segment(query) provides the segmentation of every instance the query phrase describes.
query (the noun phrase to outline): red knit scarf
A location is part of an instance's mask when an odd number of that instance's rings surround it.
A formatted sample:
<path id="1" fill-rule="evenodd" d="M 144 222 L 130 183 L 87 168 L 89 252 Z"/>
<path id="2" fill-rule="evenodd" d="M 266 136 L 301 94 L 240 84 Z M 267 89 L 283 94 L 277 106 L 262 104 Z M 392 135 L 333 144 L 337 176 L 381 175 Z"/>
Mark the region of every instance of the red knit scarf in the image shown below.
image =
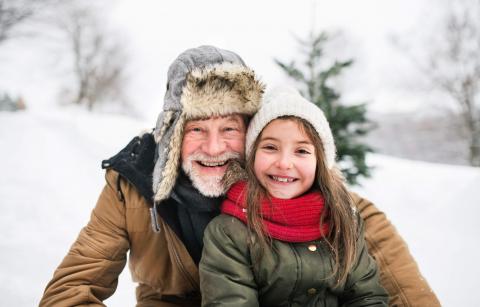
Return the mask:
<path id="1" fill-rule="evenodd" d="M 282 199 L 271 197 L 271 201 L 266 200 L 262 201 L 261 212 L 266 231 L 269 236 L 275 239 L 288 242 L 306 242 L 318 239 L 322 237 L 328 232 L 329 226 L 328 222 L 324 222 L 320 227 L 319 221 L 321 216 L 324 211 L 324 199 L 320 193 L 316 192 L 312 192 L 293 199 Z M 247 224 L 246 208 L 245 203 L 247 192 L 246 182 L 242 181 L 233 185 L 227 193 L 227 197 L 222 204 L 221 209 L 222 213 L 234 216 Z"/>

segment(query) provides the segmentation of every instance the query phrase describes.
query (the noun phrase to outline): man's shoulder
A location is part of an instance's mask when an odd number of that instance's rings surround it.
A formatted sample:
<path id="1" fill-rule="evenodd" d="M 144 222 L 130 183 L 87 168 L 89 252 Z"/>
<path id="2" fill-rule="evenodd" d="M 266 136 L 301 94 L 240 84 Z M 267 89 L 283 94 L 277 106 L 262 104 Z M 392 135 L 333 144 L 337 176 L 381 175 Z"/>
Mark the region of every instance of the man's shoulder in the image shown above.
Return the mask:
<path id="1" fill-rule="evenodd" d="M 155 154 L 156 144 L 152 133 L 145 133 L 135 137 L 121 150 L 116 154 L 110 158 L 102 161 L 102 168 L 108 170 L 113 170 L 119 174 L 120 178 L 124 179 L 138 190 L 143 197 L 149 201 L 153 198 L 152 181 L 152 175 L 155 162 Z"/>

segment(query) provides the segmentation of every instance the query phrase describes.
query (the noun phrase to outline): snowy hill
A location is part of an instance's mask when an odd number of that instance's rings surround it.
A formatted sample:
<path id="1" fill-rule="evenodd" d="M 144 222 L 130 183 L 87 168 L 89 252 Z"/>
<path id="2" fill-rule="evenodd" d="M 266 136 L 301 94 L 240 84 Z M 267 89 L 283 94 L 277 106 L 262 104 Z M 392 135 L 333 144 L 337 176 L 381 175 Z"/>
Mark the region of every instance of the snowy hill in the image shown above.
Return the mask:
<path id="1" fill-rule="evenodd" d="M 373 147 L 376 152 L 391 156 L 399 157 L 407 159 L 459 165 L 469 165 L 469 142 L 468 135 L 465 130 L 461 117 L 446 113 L 437 111 L 436 113 L 431 110 L 418 110 L 417 112 L 389 113 L 381 113 L 369 112 L 369 118 L 378 125 L 365 138 L 366 143 Z"/>
<path id="2" fill-rule="evenodd" d="M 100 161 L 116 153 L 135 135 L 145 128 L 150 128 L 153 123 L 143 123 L 125 117 L 110 115 L 90 114 L 74 108 L 43 113 L 34 112 L 12 113 L 0 112 L 0 168 L 4 174 L 0 180 L 0 231 L 2 235 L 0 261 L 0 295 L 4 306 L 31 306 L 37 304 L 45 286 L 81 228 L 87 221 L 104 182 Z M 373 178 L 364 181 L 363 187 L 357 189 L 361 194 L 375 202 L 390 218 L 407 241 L 425 276 L 444 306 L 473 306 L 476 281 L 480 271 L 475 261 L 480 258 L 480 248 L 477 236 L 480 232 L 480 225 L 476 220 L 480 214 L 480 169 L 402 160 L 379 155 L 370 155 L 369 162 L 377 167 Z M 127 268 L 120 278 L 120 283 L 116 293 L 105 303 L 110 306 L 134 306 L 134 288 Z"/>

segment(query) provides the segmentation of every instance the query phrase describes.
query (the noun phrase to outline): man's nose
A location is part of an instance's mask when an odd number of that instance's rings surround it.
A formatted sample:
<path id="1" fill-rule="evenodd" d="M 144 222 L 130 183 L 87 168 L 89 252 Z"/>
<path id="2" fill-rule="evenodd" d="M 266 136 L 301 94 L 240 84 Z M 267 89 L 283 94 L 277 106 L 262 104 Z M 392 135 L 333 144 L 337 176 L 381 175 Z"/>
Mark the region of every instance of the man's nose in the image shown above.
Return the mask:
<path id="1" fill-rule="evenodd" d="M 210 156 L 217 156 L 225 152 L 227 146 L 225 141 L 218 132 L 210 132 L 208 136 L 203 145 L 203 152 Z"/>

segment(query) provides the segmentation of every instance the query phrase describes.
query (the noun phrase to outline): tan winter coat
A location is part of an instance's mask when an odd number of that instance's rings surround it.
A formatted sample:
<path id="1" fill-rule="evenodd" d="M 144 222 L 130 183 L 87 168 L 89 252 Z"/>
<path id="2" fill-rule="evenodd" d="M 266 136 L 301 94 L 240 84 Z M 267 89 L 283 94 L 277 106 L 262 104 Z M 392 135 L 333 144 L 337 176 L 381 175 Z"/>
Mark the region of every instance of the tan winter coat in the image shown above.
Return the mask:
<path id="1" fill-rule="evenodd" d="M 121 194 L 117 188 L 118 173 L 109 169 L 106 175 L 107 183 L 101 194 L 87 226 L 83 228 L 69 252 L 55 272 L 41 299 L 40 306 L 76 306 L 80 305 L 103 306 L 103 301 L 114 293 L 119 276 L 125 265 L 129 251 L 129 265 L 134 281 L 138 282 L 137 295 L 138 306 L 200 306 L 198 269 L 183 244 L 169 226 L 160 221 L 161 229 L 160 233 L 154 233 L 151 226 L 149 210 L 146 200 L 138 193 L 137 189 L 124 180 L 120 181 Z M 440 306 L 437 298 L 421 275 L 405 243 L 385 216 L 371 202 L 354 195 L 360 213 L 365 221 L 366 239 L 371 255 L 377 260 L 381 273 L 381 282 L 389 293 L 391 306 Z"/>

